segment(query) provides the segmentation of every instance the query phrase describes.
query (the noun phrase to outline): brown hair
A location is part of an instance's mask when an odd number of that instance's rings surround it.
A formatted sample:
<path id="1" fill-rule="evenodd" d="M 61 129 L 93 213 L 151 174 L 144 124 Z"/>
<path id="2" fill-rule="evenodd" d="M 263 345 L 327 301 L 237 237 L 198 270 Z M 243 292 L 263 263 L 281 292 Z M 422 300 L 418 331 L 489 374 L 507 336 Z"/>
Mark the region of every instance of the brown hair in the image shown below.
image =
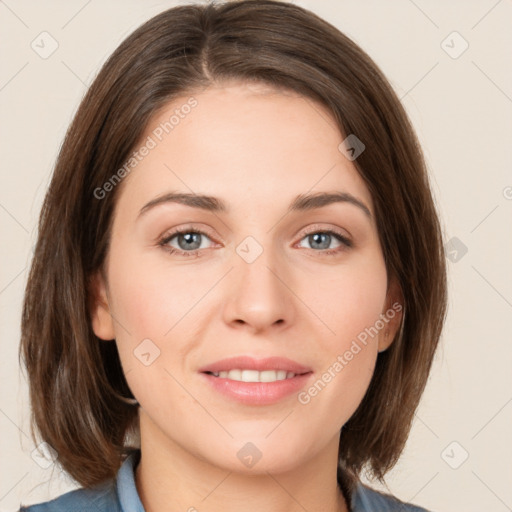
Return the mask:
<path id="1" fill-rule="evenodd" d="M 121 398 L 132 396 L 123 374 L 115 344 L 97 339 L 90 324 L 88 283 L 92 274 L 102 268 L 108 246 L 118 186 L 100 200 L 94 195 L 128 159 L 154 113 L 178 96 L 231 79 L 263 83 L 299 93 L 328 107 L 344 136 L 355 134 L 367 147 L 354 163 L 372 195 L 380 240 L 389 276 L 395 276 L 401 287 L 405 314 L 400 332 L 388 350 L 379 354 L 374 375 L 363 401 L 340 432 L 338 476 L 349 475 L 354 482 L 364 467 L 380 480 L 395 463 L 403 449 L 429 373 L 446 314 L 446 273 L 441 231 L 421 150 L 402 104 L 377 66 L 357 45 L 330 24 L 309 11 L 292 4 L 268 0 L 249 0 L 222 4 L 190 5 L 171 8 L 149 20 L 123 41 L 102 68 L 81 103 L 63 142 L 40 216 L 38 239 L 24 297 L 20 353 L 28 373 L 32 409 L 30 430 L 35 441 L 34 430 L 57 451 L 61 466 L 85 488 L 114 477 L 129 449 L 128 434 L 136 431 L 137 409 Z"/>

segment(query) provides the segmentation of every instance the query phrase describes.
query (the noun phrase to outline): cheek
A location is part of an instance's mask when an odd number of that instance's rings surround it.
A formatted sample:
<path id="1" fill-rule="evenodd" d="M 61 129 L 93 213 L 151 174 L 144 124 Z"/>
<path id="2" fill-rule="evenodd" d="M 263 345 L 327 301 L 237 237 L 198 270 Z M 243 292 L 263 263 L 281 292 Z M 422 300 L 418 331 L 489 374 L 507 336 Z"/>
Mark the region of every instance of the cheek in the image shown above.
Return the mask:
<path id="1" fill-rule="evenodd" d="M 299 402 L 308 407 L 321 417 L 335 412 L 334 424 L 343 425 L 355 411 L 366 391 L 373 375 L 378 349 L 377 341 L 379 336 L 383 336 L 381 320 L 386 298 L 387 276 L 383 259 L 376 257 L 361 264 L 339 268 L 336 274 L 316 280 L 316 286 L 310 288 L 306 299 L 320 319 L 323 325 L 320 329 L 324 334 L 316 337 L 318 345 L 318 352 L 321 356 L 321 370 L 312 386 L 299 398 Z"/>
<path id="2" fill-rule="evenodd" d="M 116 265 L 111 268 L 111 281 L 112 295 L 116 297 L 113 306 L 114 313 L 119 322 L 124 324 L 125 330 L 118 333 L 123 336 L 128 331 L 134 341 L 146 338 L 161 340 L 173 330 L 177 323 L 191 312 L 210 285 L 196 273 L 185 272 L 178 267 L 171 273 L 164 258 L 157 262 L 146 262 L 143 258 L 117 257 Z"/>
<path id="3" fill-rule="evenodd" d="M 341 266 L 337 271 L 323 276 L 316 280 L 315 286 L 303 289 L 304 296 L 308 296 L 309 303 L 324 325 L 325 336 L 323 338 L 331 350 L 345 350 L 349 348 L 352 340 L 359 339 L 364 341 L 366 333 L 368 345 L 377 338 L 375 331 L 371 329 L 379 319 L 385 305 L 387 288 L 387 274 L 383 259 L 378 254 L 373 257 L 356 262 L 352 265 Z M 373 335 L 369 336 L 368 329 Z"/>
<path id="4" fill-rule="evenodd" d="M 169 389 L 174 390 L 176 400 L 184 400 L 187 404 L 187 395 L 179 397 L 180 389 L 167 372 L 175 373 L 175 367 L 188 362 L 188 354 L 197 345 L 198 333 L 207 314 L 204 310 L 215 306 L 202 298 L 218 277 L 218 272 L 212 274 L 186 272 L 178 267 L 171 271 L 165 258 L 150 262 L 140 258 L 129 256 L 130 251 L 123 251 L 113 247 L 111 260 L 116 262 L 110 267 L 110 287 L 113 300 L 112 309 L 115 320 L 116 342 L 126 378 L 132 390 L 138 392 L 138 397 L 143 399 L 146 394 L 151 397 L 164 381 Z"/>

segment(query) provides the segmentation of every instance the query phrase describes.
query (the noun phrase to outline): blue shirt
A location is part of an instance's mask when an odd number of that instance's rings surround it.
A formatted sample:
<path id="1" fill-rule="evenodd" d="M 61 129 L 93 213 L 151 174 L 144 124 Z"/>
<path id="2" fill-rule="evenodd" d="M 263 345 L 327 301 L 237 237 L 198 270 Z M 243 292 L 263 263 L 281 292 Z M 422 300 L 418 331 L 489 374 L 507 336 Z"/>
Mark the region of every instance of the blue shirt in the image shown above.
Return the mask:
<path id="1" fill-rule="evenodd" d="M 106 482 L 89 489 L 82 488 L 70 491 L 50 501 L 29 506 L 21 506 L 19 512 L 145 512 L 135 485 L 134 470 L 140 459 L 140 450 L 134 450 L 125 460 L 121 466 L 115 479 Z M 376 491 L 365 485 L 358 483 L 352 495 L 351 504 L 351 512 L 429 512 L 422 508 L 404 503 L 391 496 Z"/>

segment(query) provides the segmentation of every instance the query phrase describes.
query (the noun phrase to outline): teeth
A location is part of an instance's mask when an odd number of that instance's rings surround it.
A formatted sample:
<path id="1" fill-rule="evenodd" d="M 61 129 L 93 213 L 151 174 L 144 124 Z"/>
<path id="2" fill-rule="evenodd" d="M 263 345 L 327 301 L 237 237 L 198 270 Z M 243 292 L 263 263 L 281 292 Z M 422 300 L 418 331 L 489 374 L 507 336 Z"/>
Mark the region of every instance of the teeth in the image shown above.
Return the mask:
<path id="1" fill-rule="evenodd" d="M 213 372 L 214 377 L 226 378 L 232 380 L 246 382 L 271 382 L 288 379 L 294 377 L 296 374 L 292 372 L 287 372 L 284 370 L 267 370 L 263 371 L 234 369 L 229 371 Z"/>

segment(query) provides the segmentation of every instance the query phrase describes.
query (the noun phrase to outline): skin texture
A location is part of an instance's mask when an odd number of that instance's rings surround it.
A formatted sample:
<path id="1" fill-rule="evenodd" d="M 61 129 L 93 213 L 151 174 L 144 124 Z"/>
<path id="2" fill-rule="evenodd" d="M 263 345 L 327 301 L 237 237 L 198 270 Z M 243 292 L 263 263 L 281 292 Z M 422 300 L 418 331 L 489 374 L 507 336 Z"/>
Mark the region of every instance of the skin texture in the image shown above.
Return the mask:
<path id="1" fill-rule="evenodd" d="M 308 404 L 300 404 L 295 393 L 273 405 L 242 405 L 211 389 L 197 369 L 220 359 L 239 355 L 287 357 L 314 369 L 309 387 L 349 348 L 357 335 L 376 322 L 401 297 L 393 281 L 389 283 L 375 222 L 359 208 L 347 202 L 286 214 L 288 206 L 299 194 L 342 191 L 351 193 L 373 211 L 372 197 L 353 164 L 337 148 L 344 139 L 329 111 L 321 105 L 292 92 L 233 82 L 207 88 L 193 95 L 199 104 L 123 179 L 116 204 L 111 243 L 104 270 L 106 281 L 99 272 L 94 282 L 93 329 L 99 338 L 116 341 L 128 383 L 139 404 L 142 457 L 136 471 L 137 488 L 147 512 L 182 510 L 235 511 L 340 511 L 348 509 L 336 482 L 339 431 L 359 405 L 370 382 L 378 352 L 387 349 L 401 322 L 398 312 Z M 138 216 L 143 205 L 169 191 L 212 195 L 228 203 L 229 212 L 211 212 L 176 203 L 160 204 Z M 179 227 L 204 230 L 198 257 L 168 253 L 158 241 Z M 141 141 L 189 99 L 190 94 L 172 102 L 154 116 Z M 149 366 L 142 363 L 133 353 L 144 339 L 149 339 L 161 352 Z M 250 235 L 264 251 L 250 264 L 235 250 Z M 242 464 L 236 453 L 249 441 L 263 454 L 260 460 L 250 468 Z M 334 229 L 354 243 L 348 248 L 335 238 L 315 242 L 309 235 Z M 186 252 L 188 243 L 176 236 L 167 245 Z M 327 256 L 325 247 L 339 251 Z"/>

